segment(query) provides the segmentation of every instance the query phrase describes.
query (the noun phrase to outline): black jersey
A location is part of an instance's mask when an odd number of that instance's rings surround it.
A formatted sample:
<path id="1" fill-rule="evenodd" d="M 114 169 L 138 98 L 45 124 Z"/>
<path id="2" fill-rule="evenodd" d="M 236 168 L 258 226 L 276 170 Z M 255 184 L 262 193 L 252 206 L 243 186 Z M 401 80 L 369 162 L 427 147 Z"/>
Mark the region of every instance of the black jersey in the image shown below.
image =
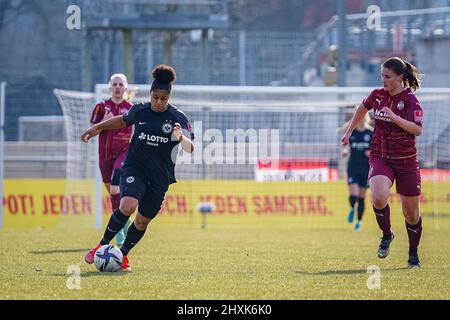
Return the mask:
<path id="1" fill-rule="evenodd" d="M 179 142 L 172 133 L 175 123 L 179 123 L 183 130 L 184 135 L 193 140 L 194 136 L 191 126 L 187 117 L 181 110 L 169 104 L 167 110 L 163 112 L 156 112 L 151 109 L 150 102 L 135 104 L 123 118 L 124 122 L 129 126 L 134 124 L 135 128 L 125 161 L 123 166 L 123 170 L 136 170 L 150 180 L 153 186 L 157 188 L 166 189 L 169 184 L 176 182 L 174 170 L 178 151 L 178 146 Z"/>
<path id="2" fill-rule="evenodd" d="M 355 129 L 352 134 L 349 141 L 350 151 L 350 157 L 348 163 L 348 168 L 355 171 L 368 171 L 369 167 L 368 158 L 365 154 L 366 150 L 370 150 L 372 134 L 372 130 L 366 129 L 363 131 L 359 131 Z"/>

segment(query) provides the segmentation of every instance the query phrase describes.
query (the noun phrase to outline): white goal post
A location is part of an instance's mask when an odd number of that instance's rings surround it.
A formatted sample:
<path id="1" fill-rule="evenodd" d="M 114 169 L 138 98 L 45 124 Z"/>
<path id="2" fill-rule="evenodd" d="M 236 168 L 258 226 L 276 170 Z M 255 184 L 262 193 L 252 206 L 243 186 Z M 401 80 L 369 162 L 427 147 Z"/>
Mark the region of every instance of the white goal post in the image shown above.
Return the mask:
<path id="1" fill-rule="evenodd" d="M 6 86 L 6 82 L 1 82 L 0 85 L 0 200 L 3 199 L 3 192 L 4 184 L 3 186 L 4 172 L 4 135 L 5 113 L 5 106 Z M 0 206 L 0 229 L 3 229 L 3 202 Z"/>
<path id="2" fill-rule="evenodd" d="M 92 93 L 54 89 L 54 93 L 61 107 L 64 116 L 67 145 L 66 184 L 66 193 L 82 190 L 89 188 L 93 185 L 92 194 L 94 195 L 95 228 L 102 229 L 102 192 L 103 184 L 100 173 L 97 153 L 98 147 L 98 139 L 94 139 L 86 144 L 80 141 L 81 134 L 90 126 L 90 117 L 95 104 L 95 95 Z M 90 181 L 95 182 L 92 184 L 86 183 L 86 181 Z"/>

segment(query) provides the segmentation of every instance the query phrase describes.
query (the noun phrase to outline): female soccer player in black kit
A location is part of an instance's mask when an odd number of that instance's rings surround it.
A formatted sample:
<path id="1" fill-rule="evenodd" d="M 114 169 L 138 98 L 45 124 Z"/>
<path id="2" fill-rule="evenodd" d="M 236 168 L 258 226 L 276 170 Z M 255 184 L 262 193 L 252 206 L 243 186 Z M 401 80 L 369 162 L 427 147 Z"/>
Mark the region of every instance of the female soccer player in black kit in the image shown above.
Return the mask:
<path id="1" fill-rule="evenodd" d="M 349 143 L 350 155 L 347 165 L 347 175 L 350 197 L 349 195 L 350 208 L 347 219 L 349 223 L 353 223 L 355 211 L 355 206 L 357 203 L 357 220 L 355 224 L 355 230 L 359 231 L 361 228 L 361 222 L 365 207 L 365 196 L 368 185 L 369 159 L 371 141 L 372 137 L 372 129 L 369 125 L 369 117 L 367 113 L 364 118 L 358 122 L 356 129 L 352 133 Z M 343 155 L 346 156 L 348 153 L 348 149 L 344 149 Z"/>
<path id="2" fill-rule="evenodd" d="M 171 83 L 176 79 L 176 72 L 171 66 L 159 65 L 153 69 L 152 74 L 154 79 L 150 92 L 151 101 L 134 105 L 127 114 L 109 119 L 93 126 L 81 135 L 81 140 L 85 142 L 97 135 L 103 130 L 123 128 L 134 124 L 135 129 L 122 170 L 120 186 L 121 196 L 119 209 L 115 210 L 111 217 L 102 239 L 97 245 L 86 254 L 85 259 L 88 264 L 93 263 L 95 252 L 101 246 L 109 243 L 123 227 L 132 213 L 138 208 L 138 211 L 133 223 L 129 228 L 124 244 L 120 248 L 124 256 L 121 271 L 131 271 L 128 258 L 128 253 L 140 240 L 143 236 L 149 223 L 159 212 L 170 184 L 176 182 L 174 172 L 179 143 L 183 150 L 189 153 L 193 152 L 193 135 L 191 126 L 187 117 L 183 112 L 169 103 L 172 87 Z M 186 135 L 182 134 L 184 129 Z"/>

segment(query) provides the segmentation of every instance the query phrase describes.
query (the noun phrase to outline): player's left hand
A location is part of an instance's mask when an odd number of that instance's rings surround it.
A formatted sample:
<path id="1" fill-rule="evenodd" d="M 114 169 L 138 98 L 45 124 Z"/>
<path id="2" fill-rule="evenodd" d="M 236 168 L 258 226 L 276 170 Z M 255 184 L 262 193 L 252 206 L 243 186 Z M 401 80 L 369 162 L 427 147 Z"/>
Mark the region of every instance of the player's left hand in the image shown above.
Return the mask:
<path id="1" fill-rule="evenodd" d="M 86 143 L 93 137 L 97 136 L 102 130 L 97 128 L 97 125 L 95 125 L 85 131 L 81 136 L 81 141 L 85 142 Z"/>
<path id="2" fill-rule="evenodd" d="M 387 114 L 387 116 L 392 122 L 396 123 L 399 117 L 399 116 L 394 113 L 390 108 L 386 107 L 383 107 L 381 111 Z"/>
<path id="3" fill-rule="evenodd" d="M 179 123 L 175 123 L 173 131 L 173 133 L 175 136 L 177 140 L 181 142 L 183 139 L 183 134 L 181 126 Z"/>

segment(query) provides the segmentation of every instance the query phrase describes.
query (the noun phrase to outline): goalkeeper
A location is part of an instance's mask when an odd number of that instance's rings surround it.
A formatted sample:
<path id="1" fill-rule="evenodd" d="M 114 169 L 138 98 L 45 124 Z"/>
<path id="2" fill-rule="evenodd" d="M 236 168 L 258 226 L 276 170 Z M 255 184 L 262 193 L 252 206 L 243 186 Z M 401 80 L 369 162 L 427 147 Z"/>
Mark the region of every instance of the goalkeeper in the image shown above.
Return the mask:
<path id="1" fill-rule="evenodd" d="M 130 141 L 132 130 L 132 126 L 114 130 L 102 131 L 99 136 L 99 164 L 103 182 L 110 196 L 113 211 L 119 208 L 120 198 L 120 190 L 119 186 L 122 167 Z M 110 77 L 109 87 L 111 95 L 110 99 L 97 103 L 93 110 L 90 123 L 94 125 L 119 115 L 126 114 L 131 108 L 132 104 L 126 99 L 128 82 L 126 76 L 122 74 L 115 74 Z M 122 230 L 120 230 L 116 237 L 117 245 L 121 246 L 124 242 L 126 233 L 131 222 L 130 218 Z"/>

